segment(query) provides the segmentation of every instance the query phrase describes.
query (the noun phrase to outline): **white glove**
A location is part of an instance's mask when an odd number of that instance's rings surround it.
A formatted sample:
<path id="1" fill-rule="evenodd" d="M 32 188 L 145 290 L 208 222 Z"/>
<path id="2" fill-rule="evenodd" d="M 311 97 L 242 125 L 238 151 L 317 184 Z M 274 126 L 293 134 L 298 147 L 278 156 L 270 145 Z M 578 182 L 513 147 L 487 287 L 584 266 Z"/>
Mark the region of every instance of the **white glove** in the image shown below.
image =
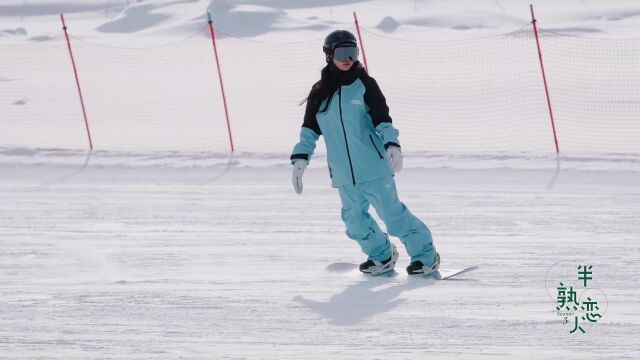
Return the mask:
<path id="1" fill-rule="evenodd" d="M 390 168 L 392 169 L 394 173 L 400 172 L 402 168 L 403 162 L 403 158 L 402 153 L 400 148 L 396 146 L 389 146 L 386 151 L 388 156 L 389 164 Z"/>
<path id="2" fill-rule="evenodd" d="M 305 169 L 308 165 L 308 161 L 303 159 L 297 159 L 293 161 L 293 170 L 292 181 L 294 189 L 297 194 L 301 194 L 303 189 L 302 177 Z"/>

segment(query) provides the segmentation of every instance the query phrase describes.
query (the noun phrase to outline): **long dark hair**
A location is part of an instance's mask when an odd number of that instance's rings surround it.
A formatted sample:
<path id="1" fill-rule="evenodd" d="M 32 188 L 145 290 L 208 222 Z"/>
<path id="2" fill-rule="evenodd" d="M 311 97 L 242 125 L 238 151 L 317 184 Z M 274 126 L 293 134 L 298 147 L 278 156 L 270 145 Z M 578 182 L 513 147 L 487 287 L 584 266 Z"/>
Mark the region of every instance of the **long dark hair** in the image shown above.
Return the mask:
<path id="1" fill-rule="evenodd" d="M 359 61 L 354 62 L 351 68 L 347 71 L 340 71 L 331 60 L 321 71 L 321 79 L 313 85 L 308 97 L 301 101 L 298 105 L 302 105 L 306 102 L 309 102 L 309 105 L 318 110 L 323 100 L 330 97 L 340 86 L 350 79 L 351 81 L 365 73 Z M 327 102 L 321 112 L 326 112 L 331 102 Z"/>

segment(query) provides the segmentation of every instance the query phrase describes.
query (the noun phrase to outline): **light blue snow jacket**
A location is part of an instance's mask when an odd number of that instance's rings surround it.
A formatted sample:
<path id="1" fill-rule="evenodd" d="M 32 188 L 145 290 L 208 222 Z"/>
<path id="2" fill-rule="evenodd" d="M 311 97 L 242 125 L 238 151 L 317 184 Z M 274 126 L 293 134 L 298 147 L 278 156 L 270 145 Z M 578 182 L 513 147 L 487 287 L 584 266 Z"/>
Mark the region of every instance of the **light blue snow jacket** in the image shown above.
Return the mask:
<path id="1" fill-rule="evenodd" d="M 316 111 L 315 117 L 306 115 L 306 119 L 301 130 L 299 143 L 295 145 L 290 159 L 310 159 L 320 135 L 324 136 L 327 152 L 327 159 L 333 187 L 340 187 L 349 184 L 354 185 L 363 182 L 394 175 L 387 161 L 386 147 L 391 146 L 399 146 L 398 136 L 399 132 L 392 125 L 385 99 L 374 79 L 368 76 L 359 76 L 350 84 L 341 86 L 332 96 L 326 112 Z M 324 99 L 319 108 L 324 109 L 329 99 Z M 310 124 L 313 120 L 317 120 L 317 124 Z"/>

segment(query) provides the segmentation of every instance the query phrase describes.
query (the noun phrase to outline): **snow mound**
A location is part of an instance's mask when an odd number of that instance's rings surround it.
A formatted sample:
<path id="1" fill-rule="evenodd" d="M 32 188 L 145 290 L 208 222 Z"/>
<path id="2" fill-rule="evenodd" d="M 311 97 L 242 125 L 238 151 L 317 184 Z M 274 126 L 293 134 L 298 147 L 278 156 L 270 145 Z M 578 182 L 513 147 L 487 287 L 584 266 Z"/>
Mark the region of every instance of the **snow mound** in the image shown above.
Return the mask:
<path id="1" fill-rule="evenodd" d="M 211 12 L 216 28 L 225 33 L 240 37 L 247 36 L 249 37 L 264 34 L 272 30 L 275 24 L 281 22 L 290 22 L 285 11 L 270 7 L 250 4 L 242 5 L 232 5 L 227 1 L 214 1 L 209 4 L 207 10 Z"/>
<path id="2" fill-rule="evenodd" d="M 24 28 L 20 27 L 18 28 L 12 29 L 8 29 L 0 30 L 0 36 L 8 35 L 17 36 L 25 36 L 27 35 L 27 31 Z"/>
<path id="3" fill-rule="evenodd" d="M 394 32 L 397 28 L 401 26 L 401 24 L 392 17 L 391 16 L 387 16 L 382 19 L 378 25 L 376 25 L 376 28 L 382 31 L 387 33 L 391 33 Z"/>
<path id="4" fill-rule="evenodd" d="M 168 19 L 170 16 L 166 14 L 155 12 L 158 6 L 151 4 L 141 4 L 133 5 L 127 8 L 113 20 L 105 23 L 96 28 L 98 31 L 110 33 L 128 33 L 135 32 L 151 28 Z"/>

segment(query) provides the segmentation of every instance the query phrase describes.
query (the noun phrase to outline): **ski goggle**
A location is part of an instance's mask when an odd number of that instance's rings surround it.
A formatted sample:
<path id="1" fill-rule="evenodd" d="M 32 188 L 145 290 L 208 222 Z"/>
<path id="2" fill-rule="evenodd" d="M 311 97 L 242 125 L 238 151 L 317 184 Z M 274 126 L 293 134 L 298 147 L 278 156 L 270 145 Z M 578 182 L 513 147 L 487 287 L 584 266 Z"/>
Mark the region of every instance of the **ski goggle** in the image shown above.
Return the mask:
<path id="1" fill-rule="evenodd" d="M 333 52 L 333 57 L 337 60 L 343 62 L 345 62 L 349 59 L 353 60 L 351 61 L 356 61 L 358 57 L 359 51 L 358 47 L 352 46 L 348 46 L 350 47 L 339 47 L 334 49 Z"/>

